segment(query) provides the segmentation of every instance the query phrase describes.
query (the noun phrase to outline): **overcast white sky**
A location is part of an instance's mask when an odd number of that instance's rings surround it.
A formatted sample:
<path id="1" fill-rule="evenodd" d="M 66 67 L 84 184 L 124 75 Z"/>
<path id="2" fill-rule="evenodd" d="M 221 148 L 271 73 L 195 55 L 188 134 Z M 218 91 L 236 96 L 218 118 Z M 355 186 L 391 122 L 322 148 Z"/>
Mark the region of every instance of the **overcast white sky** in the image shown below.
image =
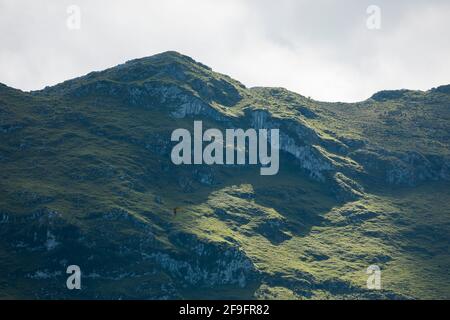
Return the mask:
<path id="1" fill-rule="evenodd" d="M 216 71 L 227 74 L 249 86 L 281 86 L 318 100 L 331 101 L 362 101 L 378 90 L 406 88 L 427 90 L 432 87 L 450 83 L 450 0 L 411 0 L 407 1 L 363 0 L 345 1 L 313 0 L 309 1 L 291 0 L 154 0 L 84 0 L 42 0 L 38 1 L 0 0 L 0 82 L 24 90 L 39 89 L 96 70 L 100 70 L 132 59 L 170 50 L 176 50 L 210 66 Z M 377 5 L 381 10 L 381 30 L 369 30 L 366 25 L 367 15 L 366 10 L 369 5 Z M 71 31 L 66 24 L 68 16 L 67 7 L 73 4 L 81 8 L 81 29 Z"/>

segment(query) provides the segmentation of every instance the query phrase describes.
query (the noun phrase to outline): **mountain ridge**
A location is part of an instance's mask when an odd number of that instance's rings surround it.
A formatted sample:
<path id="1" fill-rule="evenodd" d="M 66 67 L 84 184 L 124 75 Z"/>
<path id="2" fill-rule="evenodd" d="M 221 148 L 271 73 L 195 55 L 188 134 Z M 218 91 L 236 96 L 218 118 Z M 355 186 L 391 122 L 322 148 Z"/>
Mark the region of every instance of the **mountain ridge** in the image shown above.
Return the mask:
<path id="1" fill-rule="evenodd" d="M 0 283 L 1 297 L 80 298 L 256 298 L 309 299 L 328 298 L 440 298 L 449 296 L 448 277 L 449 206 L 450 156 L 449 148 L 450 102 L 445 86 L 424 92 L 414 91 L 388 92 L 358 103 L 335 103 L 319 102 L 281 88 L 247 88 L 238 82 L 184 56 L 170 53 L 139 59 L 31 93 L 0 88 L 0 163 L 3 169 L 0 184 L 0 233 L 6 241 L 0 247 L 0 272 L 6 280 Z M 276 128 L 280 130 L 281 161 L 279 174 L 270 178 L 260 176 L 253 166 L 176 166 L 170 162 L 170 133 L 177 128 L 192 129 L 194 120 L 202 120 L 206 128 Z M 85 291 L 70 292 L 63 288 L 65 267 L 72 263 L 79 264 L 84 274 Z M 383 271 L 383 291 L 371 291 L 366 288 L 366 267 L 379 264 Z M 174 217 L 173 208 L 182 208 Z"/>
<path id="2" fill-rule="evenodd" d="M 86 78 L 91 78 L 96 75 L 104 74 L 110 71 L 118 70 L 135 65 L 157 62 L 162 63 L 177 63 L 180 65 L 186 65 L 186 63 L 195 65 L 207 71 L 210 71 L 215 73 L 212 68 L 197 61 L 188 56 L 175 51 L 166 51 L 157 54 L 129 60 L 124 63 L 104 69 L 104 70 L 89 72 L 88 74 L 76 77 L 51 86 L 47 86 L 42 89 L 27 91 L 23 91 L 19 89 L 8 86 L 0 82 L 0 85 L 5 86 L 12 89 L 19 90 L 25 93 L 40 93 L 62 85 L 66 83 L 69 83 Z M 376 98 L 385 94 L 396 94 L 400 97 L 402 93 L 408 92 L 413 93 L 420 93 L 435 92 L 450 93 L 450 84 L 444 84 L 439 86 L 431 88 L 427 90 L 397 89 L 393 90 L 385 89 L 374 93 L 365 100 L 354 102 L 348 102 L 351 103 L 355 103 L 367 101 L 367 100 Z M 279 89 L 288 90 L 282 87 L 270 87 L 256 86 L 247 89 L 259 89 L 263 88 L 270 89 Z M 291 92 L 304 97 L 301 93 L 289 91 Z M 237 80 L 232 79 L 224 74 L 219 74 L 235 81 Z M 238 82 L 241 87 L 246 88 L 243 84 Z M 314 101 L 327 103 L 326 101 L 314 100 Z M 345 103 L 343 102 L 327 102 L 330 103 Z"/>

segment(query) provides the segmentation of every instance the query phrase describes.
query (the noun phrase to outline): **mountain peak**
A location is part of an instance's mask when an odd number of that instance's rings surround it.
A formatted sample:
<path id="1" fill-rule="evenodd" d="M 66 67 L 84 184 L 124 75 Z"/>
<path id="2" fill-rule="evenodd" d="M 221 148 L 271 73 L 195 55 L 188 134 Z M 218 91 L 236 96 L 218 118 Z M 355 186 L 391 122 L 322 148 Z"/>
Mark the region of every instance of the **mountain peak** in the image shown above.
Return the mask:
<path id="1" fill-rule="evenodd" d="M 377 92 L 371 96 L 371 100 L 372 99 L 379 102 L 389 100 L 394 100 L 402 98 L 407 93 L 413 91 L 411 90 L 404 89 L 401 89 L 397 90 L 384 90 Z"/>
<path id="2" fill-rule="evenodd" d="M 225 106 L 235 105 L 241 98 L 241 91 L 246 87 L 239 82 L 225 75 L 215 72 L 209 67 L 187 56 L 174 51 L 167 51 L 155 55 L 131 60 L 102 71 L 92 72 L 88 74 L 36 92 L 37 93 L 69 95 L 79 97 L 106 95 L 116 95 L 121 94 L 125 97 L 136 92 L 151 92 L 157 88 L 163 87 L 167 89 L 175 87 L 180 90 L 199 97 L 208 103 L 214 101 Z"/>
<path id="3" fill-rule="evenodd" d="M 123 64 L 118 66 L 127 66 L 135 64 L 144 64 L 148 63 L 153 64 L 176 64 L 188 66 L 188 65 L 195 66 L 211 71 L 213 70 L 210 67 L 203 64 L 186 55 L 180 53 L 176 51 L 166 51 L 164 52 L 149 56 L 130 60 Z"/>
<path id="4" fill-rule="evenodd" d="M 0 298 L 123 299 L 182 299 L 224 297 L 235 299 L 276 298 L 304 299 L 325 297 L 330 299 L 417 298 L 435 299 L 450 297 L 448 247 L 450 228 L 450 158 L 448 133 L 450 129 L 450 97 L 444 94 L 450 87 L 440 87 L 433 96 L 421 91 L 386 91 L 375 96 L 377 100 L 346 104 L 317 102 L 281 88 L 246 89 L 229 77 L 204 68 L 189 57 L 172 51 L 134 60 L 106 70 L 92 73 L 33 94 L 16 91 L 0 84 L 0 158 L 2 182 L 0 186 L 0 273 L 10 275 L 0 281 Z M 209 145 L 201 129 L 200 153 L 214 145 L 214 158 L 219 160 L 232 150 L 233 163 L 174 164 L 172 157 L 176 141 L 171 138 L 176 129 L 186 129 L 192 141 L 191 133 L 196 120 L 202 121 L 205 129 L 216 129 Z M 279 174 L 263 177 L 250 162 L 252 133 L 255 129 L 258 154 L 269 130 L 278 130 Z M 367 290 L 359 274 L 373 262 L 397 276 L 397 281 L 380 291 Z M 72 292 L 61 287 L 66 281 L 65 267 L 72 261 L 82 266 L 83 274 L 94 275 L 83 278 L 83 290 Z M 223 134 L 229 130 L 244 133 L 243 146 L 235 139 L 223 146 Z M 410 272 L 405 262 L 415 258 L 417 272 Z M 428 281 L 425 289 L 422 279 L 416 280 L 418 272 Z M 235 160 L 242 149 L 243 165 Z"/>

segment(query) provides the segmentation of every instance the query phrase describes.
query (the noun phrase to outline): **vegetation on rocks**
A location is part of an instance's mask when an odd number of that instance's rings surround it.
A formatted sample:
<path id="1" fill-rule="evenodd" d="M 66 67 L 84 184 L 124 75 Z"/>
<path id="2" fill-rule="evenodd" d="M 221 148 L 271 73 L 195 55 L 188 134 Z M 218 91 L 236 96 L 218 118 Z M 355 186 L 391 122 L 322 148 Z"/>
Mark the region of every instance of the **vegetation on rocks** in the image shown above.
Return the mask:
<path id="1" fill-rule="evenodd" d="M 427 91 L 382 91 L 359 103 L 328 103 L 313 100 L 281 88 L 247 88 L 240 83 L 176 52 L 168 52 L 136 60 L 34 92 L 23 92 L 0 84 L 0 298 L 114 298 L 171 299 L 175 298 L 316 299 L 450 298 L 450 147 L 450 91 L 447 85 Z M 259 176 L 259 166 L 174 166 L 170 159 L 170 134 L 176 127 L 192 130 L 194 118 L 210 128 L 280 128 L 280 172 L 274 176 Z M 78 264 L 82 271 L 82 290 L 68 291 L 65 286 L 66 266 Z M 382 290 L 368 290 L 366 268 L 374 263 L 382 269 Z"/>

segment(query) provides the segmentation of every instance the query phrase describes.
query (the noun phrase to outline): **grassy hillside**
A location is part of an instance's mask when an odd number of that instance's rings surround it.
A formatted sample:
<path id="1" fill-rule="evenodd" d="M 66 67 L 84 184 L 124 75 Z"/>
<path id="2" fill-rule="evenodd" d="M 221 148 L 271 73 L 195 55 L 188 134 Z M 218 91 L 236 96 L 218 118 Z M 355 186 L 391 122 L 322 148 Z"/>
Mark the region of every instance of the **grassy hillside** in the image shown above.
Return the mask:
<path id="1" fill-rule="evenodd" d="M 366 101 L 352 104 L 318 102 L 280 88 L 247 88 L 238 82 L 178 53 L 169 52 L 133 61 L 107 70 L 86 75 L 40 91 L 27 93 L 0 85 L 0 235 L 0 298 L 112 298 L 171 299 L 175 298 L 318 299 L 449 298 L 450 180 L 449 134 L 450 130 L 450 90 L 445 86 L 423 92 L 402 90 L 379 92 Z M 280 172 L 274 176 L 259 176 L 259 166 L 174 166 L 170 160 L 170 133 L 177 128 L 193 128 L 193 120 L 202 120 L 206 128 L 279 128 L 281 133 Z M 66 290 L 66 266 L 78 264 L 82 271 L 82 291 Z M 382 269 L 382 290 L 367 290 L 365 269 L 374 263 Z"/>

